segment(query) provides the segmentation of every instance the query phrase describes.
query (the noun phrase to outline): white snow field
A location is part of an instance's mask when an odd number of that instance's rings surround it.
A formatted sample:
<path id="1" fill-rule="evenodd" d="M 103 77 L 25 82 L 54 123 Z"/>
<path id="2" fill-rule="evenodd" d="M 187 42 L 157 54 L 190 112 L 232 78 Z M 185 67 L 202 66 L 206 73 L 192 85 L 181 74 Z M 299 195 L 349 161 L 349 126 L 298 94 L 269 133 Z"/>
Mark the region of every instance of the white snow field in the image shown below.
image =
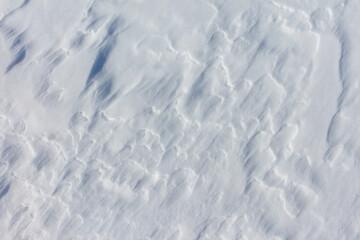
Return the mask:
<path id="1" fill-rule="evenodd" d="M 360 0 L 4 0 L 0 0 L 0 239 L 97 240 L 259 240 L 360 240 Z"/>

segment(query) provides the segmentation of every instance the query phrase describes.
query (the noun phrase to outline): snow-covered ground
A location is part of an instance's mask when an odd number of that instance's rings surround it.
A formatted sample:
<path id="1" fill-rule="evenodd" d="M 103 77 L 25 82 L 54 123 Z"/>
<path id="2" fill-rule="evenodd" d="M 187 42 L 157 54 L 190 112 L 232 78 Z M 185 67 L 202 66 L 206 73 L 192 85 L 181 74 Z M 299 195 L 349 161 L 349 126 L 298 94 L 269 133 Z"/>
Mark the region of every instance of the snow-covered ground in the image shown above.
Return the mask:
<path id="1" fill-rule="evenodd" d="M 327 240 L 360 240 L 360 0 L 64 0 L 0 0 L 0 239 L 72 239 L 199 240 L 212 239 L 273 240 L 316 239 Z"/>

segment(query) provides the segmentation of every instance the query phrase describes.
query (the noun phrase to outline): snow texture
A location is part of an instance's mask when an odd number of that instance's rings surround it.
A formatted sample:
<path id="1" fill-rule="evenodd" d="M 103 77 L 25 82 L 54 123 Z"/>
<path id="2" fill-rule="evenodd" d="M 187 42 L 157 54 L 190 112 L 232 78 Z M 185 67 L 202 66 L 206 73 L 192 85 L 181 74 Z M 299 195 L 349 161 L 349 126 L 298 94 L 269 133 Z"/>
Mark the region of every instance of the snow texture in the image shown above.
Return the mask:
<path id="1" fill-rule="evenodd" d="M 356 0 L 80 0 L 73 1 L 16 0 L 0 0 L 0 239 L 64 239 L 109 240 L 113 239 L 172 240 L 240 239 L 299 240 L 356 240 L 360 239 L 360 88 L 360 2 Z"/>

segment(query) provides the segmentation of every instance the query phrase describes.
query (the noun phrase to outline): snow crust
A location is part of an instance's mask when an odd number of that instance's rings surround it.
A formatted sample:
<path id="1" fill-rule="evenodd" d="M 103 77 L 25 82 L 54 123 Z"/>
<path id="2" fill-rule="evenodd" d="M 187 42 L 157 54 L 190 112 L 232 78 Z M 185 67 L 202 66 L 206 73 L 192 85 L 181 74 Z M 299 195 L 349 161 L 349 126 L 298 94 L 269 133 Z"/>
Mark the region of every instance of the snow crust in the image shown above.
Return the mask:
<path id="1" fill-rule="evenodd" d="M 360 15 L 360 2 L 356 0 L 156 0 L 82 0 L 70 1 L 0 0 L 0 239 L 173 239 L 240 239 L 244 240 L 269 239 L 275 240 L 306 239 L 360 239 Z"/>

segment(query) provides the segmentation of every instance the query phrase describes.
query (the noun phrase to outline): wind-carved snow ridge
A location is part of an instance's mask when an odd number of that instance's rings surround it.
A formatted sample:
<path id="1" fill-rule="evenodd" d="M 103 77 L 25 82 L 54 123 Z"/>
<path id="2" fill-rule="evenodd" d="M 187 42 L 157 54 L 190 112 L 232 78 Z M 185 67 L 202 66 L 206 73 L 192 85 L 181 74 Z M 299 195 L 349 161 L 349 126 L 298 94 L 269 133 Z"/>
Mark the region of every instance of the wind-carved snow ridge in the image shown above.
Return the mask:
<path id="1" fill-rule="evenodd" d="M 357 4 L 351 3 L 346 4 L 344 17 L 341 20 L 338 32 L 337 32 L 341 47 L 341 56 L 339 60 L 339 71 L 343 89 L 338 100 L 338 110 L 334 116 L 332 123 L 329 129 L 328 140 L 332 145 L 332 149 L 330 149 L 330 156 L 332 152 L 345 151 L 343 152 L 351 157 L 356 156 L 354 160 L 357 161 L 359 154 L 357 149 L 359 144 L 355 137 L 357 134 L 357 128 L 351 127 L 356 121 L 357 117 L 357 113 L 350 110 L 357 102 L 356 91 L 359 85 L 359 81 L 357 76 L 358 72 L 356 65 L 356 57 L 353 53 L 358 48 L 351 37 L 359 35 L 354 31 L 354 27 L 348 19 L 351 12 L 358 8 Z"/>
<path id="2" fill-rule="evenodd" d="M 46 2 L 5 0 L 0 3 L 0 230 L 3 239 L 284 239 L 360 239 L 359 186 L 360 129 L 358 125 L 359 81 L 358 57 L 360 37 L 356 26 L 360 4 L 356 1 L 286 1 L 231 1 L 161 1 L 91 0 Z"/>

